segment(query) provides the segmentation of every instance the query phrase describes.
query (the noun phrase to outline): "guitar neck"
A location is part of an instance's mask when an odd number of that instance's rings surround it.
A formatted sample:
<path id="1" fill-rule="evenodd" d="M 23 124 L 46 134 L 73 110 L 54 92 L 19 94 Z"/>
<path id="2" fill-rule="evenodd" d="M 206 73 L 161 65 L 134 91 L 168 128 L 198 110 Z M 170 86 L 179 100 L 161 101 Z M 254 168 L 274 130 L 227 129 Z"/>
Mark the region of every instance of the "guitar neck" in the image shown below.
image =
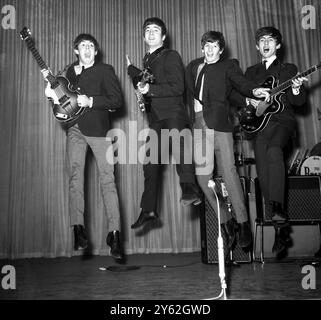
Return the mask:
<path id="1" fill-rule="evenodd" d="M 42 58 L 30 39 L 27 39 L 26 41 L 28 49 L 30 50 L 33 56 L 41 69 L 42 70 L 49 70 L 48 66 L 47 65 Z M 49 82 L 51 85 L 55 83 L 56 79 L 53 74 L 49 71 L 49 73 L 47 77 L 46 78 Z"/>
<path id="2" fill-rule="evenodd" d="M 314 72 L 318 70 L 321 66 L 321 64 L 319 64 L 314 66 L 301 73 L 298 74 L 290 79 L 286 81 L 280 85 L 272 89 L 270 93 L 271 95 L 272 96 L 277 94 L 280 92 L 285 90 L 291 86 L 292 86 L 292 81 L 301 77 L 305 77 Z"/>

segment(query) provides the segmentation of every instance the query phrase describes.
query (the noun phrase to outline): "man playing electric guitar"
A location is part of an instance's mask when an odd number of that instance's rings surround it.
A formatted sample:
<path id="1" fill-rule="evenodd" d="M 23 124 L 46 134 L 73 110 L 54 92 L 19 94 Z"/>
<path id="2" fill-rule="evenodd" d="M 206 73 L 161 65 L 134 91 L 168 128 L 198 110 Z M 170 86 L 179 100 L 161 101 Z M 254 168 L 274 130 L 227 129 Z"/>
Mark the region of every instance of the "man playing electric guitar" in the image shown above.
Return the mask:
<path id="1" fill-rule="evenodd" d="M 108 220 L 108 232 L 106 241 L 111 249 L 110 254 L 117 259 L 123 258 L 120 240 L 120 217 L 118 196 L 114 178 L 114 168 L 113 163 L 108 163 L 106 156 L 106 150 L 111 146 L 111 142 L 106 139 L 106 135 L 110 127 L 109 111 L 114 111 L 122 107 L 123 99 L 119 82 L 112 66 L 98 61 L 99 45 L 96 39 L 91 34 L 80 34 L 75 39 L 73 45 L 77 60 L 67 68 L 66 76 L 74 90 L 80 93 L 77 97 L 78 106 L 89 109 L 67 130 L 67 152 L 69 171 L 69 209 L 71 224 L 74 229 L 74 246 L 75 250 L 87 248 L 88 243 L 84 226 L 84 173 L 86 154 L 88 147 L 92 149 L 98 168 L 103 199 Z M 58 99 L 48 83 L 45 93 L 49 99 Z M 44 75 L 45 79 L 49 71 L 45 71 Z"/>
<path id="2" fill-rule="evenodd" d="M 152 17 L 146 19 L 143 25 L 143 35 L 148 51 L 143 60 L 144 69 L 149 69 L 155 78 L 155 83 L 137 83 L 137 89 L 149 100 L 150 105 L 146 112 L 149 122 L 149 126 L 150 130 L 156 133 L 158 148 L 158 159 L 157 163 L 147 163 L 143 165 L 144 177 L 144 191 L 141 200 L 141 211 L 136 222 L 132 224 L 131 228 L 134 229 L 142 227 L 148 222 L 158 218 L 157 207 L 157 197 L 162 165 L 161 156 L 165 152 L 170 152 L 161 144 L 161 130 L 166 129 L 171 130 L 176 129 L 180 132 L 188 127 L 188 118 L 183 101 L 184 87 L 184 67 L 180 56 L 177 51 L 165 48 L 164 43 L 167 36 L 167 29 L 165 24 L 159 17 Z M 184 163 L 184 153 L 188 154 L 192 154 L 192 146 L 188 143 L 186 149 L 182 138 L 176 149 L 172 143 L 172 153 L 177 162 L 176 169 L 179 177 L 182 194 L 181 201 L 183 205 L 198 204 L 201 202 L 201 196 L 195 180 L 195 170 L 192 163 Z M 131 64 L 130 60 L 127 56 L 128 75 L 133 79 L 139 75 L 140 70 Z"/>
<path id="3" fill-rule="evenodd" d="M 288 227 L 281 228 L 287 225 L 288 216 L 284 209 L 285 187 L 285 168 L 283 156 L 283 150 L 293 134 L 295 129 L 295 119 L 293 106 L 299 106 L 305 103 L 306 99 L 306 93 L 302 84 L 307 78 L 302 77 L 292 81 L 292 87 L 288 88 L 282 96 L 281 101 L 284 108 L 280 113 L 273 114 L 265 127 L 255 135 L 254 142 L 254 148 L 258 178 L 265 199 L 265 203 L 272 215 L 272 220 L 276 221 L 275 226 L 276 233 L 275 242 L 272 250 L 277 254 L 283 251 L 291 240 L 289 236 Z M 294 77 L 298 72 L 297 67 L 293 64 L 281 62 L 277 57 L 277 50 L 281 48 L 282 37 L 279 31 L 273 27 L 264 27 L 257 30 L 255 37 L 256 43 L 256 48 L 260 55 L 261 59 L 260 63 L 250 67 L 246 70 L 245 76 L 250 80 L 258 84 L 263 83 L 265 79 L 272 75 L 278 80 L 280 84 Z M 261 101 L 243 97 L 242 104 L 250 104 L 255 107 L 259 115 L 265 110 L 260 110 L 261 105 Z"/>

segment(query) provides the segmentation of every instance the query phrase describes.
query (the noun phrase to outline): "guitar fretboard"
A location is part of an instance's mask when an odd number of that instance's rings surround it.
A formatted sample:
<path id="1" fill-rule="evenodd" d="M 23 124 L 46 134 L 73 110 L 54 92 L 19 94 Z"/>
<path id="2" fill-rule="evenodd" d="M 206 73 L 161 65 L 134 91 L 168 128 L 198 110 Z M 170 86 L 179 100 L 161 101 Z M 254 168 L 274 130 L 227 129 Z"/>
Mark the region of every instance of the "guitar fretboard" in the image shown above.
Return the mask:
<path id="1" fill-rule="evenodd" d="M 35 47 L 33 41 L 29 38 L 27 39 L 26 40 L 27 46 L 28 48 L 31 52 L 41 69 L 42 70 L 44 69 L 49 70 L 48 66 L 46 64 L 40 55 L 38 51 Z M 56 78 L 52 75 L 51 71 L 47 77 L 48 82 L 49 81 L 51 85 L 55 84 L 56 80 Z"/>
<path id="2" fill-rule="evenodd" d="M 270 95 L 272 96 L 277 94 L 282 91 L 283 91 L 292 85 L 292 80 L 298 79 L 300 77 L 305 77 L 310 74 L 318 70 L 321 66 L 321 64 L 319 64 L 314 66 L 313 66 L 305 71 L 295 76 L 278 86 L 274 88 L 270 91 Z"/>

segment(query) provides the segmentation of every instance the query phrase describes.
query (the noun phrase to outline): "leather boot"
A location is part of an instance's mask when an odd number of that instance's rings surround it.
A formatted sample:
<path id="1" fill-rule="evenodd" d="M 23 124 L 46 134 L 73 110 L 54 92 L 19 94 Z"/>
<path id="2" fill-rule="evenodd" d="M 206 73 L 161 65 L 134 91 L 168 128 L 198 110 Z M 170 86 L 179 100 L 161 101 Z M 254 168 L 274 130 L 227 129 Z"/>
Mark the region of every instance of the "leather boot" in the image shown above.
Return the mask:
<path id="1" fill-rule="evenodd" d="M 202 202 L 200 191 L 197 185 L 193 183 L 181 183 L 182 196 L 181 201 L 184 206 L 191 205 L 189 204 L 198 205 Z"/>
<path id="2" fill-rule="evenodd" d="M 115 230 L 108 233 L 106 240 L 107 245 L 110 246 L 110 254 L 116 259 L 122 259 L 122 252 L 120 238 L 120 232 L 116 230 Z"/>
<path id="3" fill-rule="evenodd" d="M 271 202 L 272 212 L 272 220 L 274 221 L 278 221 L 282 222 L 283 221 L 287 221 L 288 219 L 288 217 L 286 213 L 284 212 L 282 204 L 279 202 L 273 201 Z"/>
<path id="4" fill-rule="evenodd" d="M 133 224 L 131 226 L 132 229 L 135 229 L 145 224 L 146 222 L 157 219 L 158 217 L 157 213 L 153 211 L 149 211 L 141 210 L 141 212 L 136 222 Z"/>
<path id="5" fill-rule="evenodd" d="M 84 227 L 81 225 L 74 225 L 74 250 L 84 249 L 87 248 L 88 244 L 88 242 L 85 231 Z"/>
<path id="6" fill-rule="evenodd" d="M 243 248 L 247 248 L 252 242 L 252 234 L 250 225 L 251 224 L 247 221 L 244 222 L 239 224 L 239 245 Z"/>
<path id="7" fill-rule="evenodd" d="M 234 218 L 233 218 L 222 224 L 221 225 L 223 228 L 227 237 L 227 245 L 228 249 L 231 249 L 234 244 L 236 237 L 237 227 L 237 223 Z"/>
<path id="8" fill-rule="evenodd" d="M 276 255 L 278 255 L 289 247 L 291 246 L 292 242 L 290 235 L 291 230 L 289 225 L 285 223 L 280 223 L 282 224 L 276 224 L 274 225 L 275 233 L 275 239 L 274 244 L 272 248 L 272 252 L 276 253 Z"/>

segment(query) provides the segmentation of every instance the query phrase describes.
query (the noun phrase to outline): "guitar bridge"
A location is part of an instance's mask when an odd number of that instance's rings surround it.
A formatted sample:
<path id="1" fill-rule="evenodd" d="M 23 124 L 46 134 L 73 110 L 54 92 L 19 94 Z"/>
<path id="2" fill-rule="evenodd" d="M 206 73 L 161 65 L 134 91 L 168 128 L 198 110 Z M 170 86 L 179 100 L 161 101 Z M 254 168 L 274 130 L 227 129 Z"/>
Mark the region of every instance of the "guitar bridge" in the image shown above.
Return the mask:
<path id="1" fill-rule="evenodd" d="M 68 119 L 68 115 L 60 113 L 56 113 L 56 118 L 64 119 Z"/>

